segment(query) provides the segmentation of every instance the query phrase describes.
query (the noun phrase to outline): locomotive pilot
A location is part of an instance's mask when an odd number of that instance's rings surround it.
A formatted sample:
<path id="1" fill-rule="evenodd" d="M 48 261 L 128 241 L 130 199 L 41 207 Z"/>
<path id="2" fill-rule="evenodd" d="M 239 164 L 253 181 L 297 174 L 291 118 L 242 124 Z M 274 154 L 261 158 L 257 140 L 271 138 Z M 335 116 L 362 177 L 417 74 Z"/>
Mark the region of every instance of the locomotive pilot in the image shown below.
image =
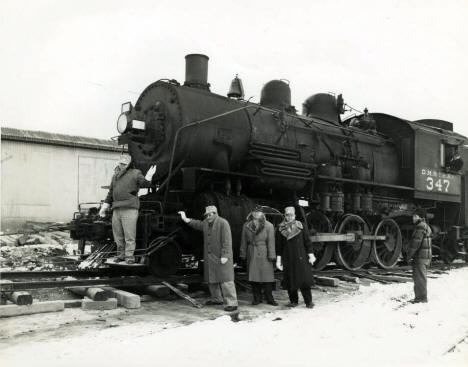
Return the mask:
<path id="1" fill-rule="evenodd" d="M 288 292 L 290 303 L 286 306 L 295 308 L 298 304 L 298 290 L 300 290 L 307 308 L 313 308 L 311 287 L 314 283 L 312 271 L 312 265 L 316 260 L 312 250 L 312 243 L 304 230 L 301 222 L 296 220 L 294 207 L 286 207 L 284 214 L 284 221 L 279 224 L 276 237 L 277 257 L 277 261 L 276 265 L 279 270 L 283 270 L 283 280 L 282 285 Z"/>
<path id="2" fill-rule="evenodd" d="M 414 284 L 414 288 L 415 298 L 410 302 L 417 303 L 427 303 L 427 268 L 430 264 L 432 256 L 431 241 L 431 236 L 432 232 L 429 225 L 425 222 L 426 212 L 423 208 L 418 208 L 413 215 L 413 222 L 415 225 L 409 249 L 407 255 L 407 260 L 409 263 L 412 259 L 412 273 Z"/>
<path id="3" fill-rule="evenodd" d="M 207 305 L 221 305 L 225 304 L 224 311 L 233 311 L 237 310 L 238 304 L 234 278 L 232 242 L 231 232 L 229 223 L 223 218 L 218 215 L 216 206 L 209 205 L 205 208 L 204 219 L 203 221 L 187 218 L 184 211 L 179 212 L 181 219 L 191 227 L 196 230 L 202 231 L 204 239 L 204 277 L 209 287 L 211 299 L 206 302 Z"/>
<path id="4" fill-rule="evenodd" d="M 258 305 L 262 300 L 262 287 L 264 290 L 267 303 L 274 306 L 278 305 L 274 299 L 272 293 L 274 278 L 274 262 L 276 259 L 274 225 L 265 219 L 265 215 L 260 207 L 256 207 L 247 217 L 247 222 L 243 225 L 240 250 L 240 258 L 247 261 L 248 277 L 252 287 L 253 298 L 252 305 Z"/>
<path id="5" fill-rule="evenodd" d="M 138 194 L 140 187 L 150 187 L 152 178 L 156 170 L 156 165 L 151 166 L 144 177 L 140 170 L 132 167 L 131 162 L 131 157 L 124 153 L 120 158 L 114 172 L 111 182 L 108 194 L 100 210 L 100 216 L 104 217 L 111 204 L 113 209 L 112 220 L 112 227 L 114 240 L 117 246 L 117 253 L 116 262 L 124 261 L 128 264 L 133 264 L 135 261 L 134 257 L 137 220 L 138 216 L 139 203 Z"/>

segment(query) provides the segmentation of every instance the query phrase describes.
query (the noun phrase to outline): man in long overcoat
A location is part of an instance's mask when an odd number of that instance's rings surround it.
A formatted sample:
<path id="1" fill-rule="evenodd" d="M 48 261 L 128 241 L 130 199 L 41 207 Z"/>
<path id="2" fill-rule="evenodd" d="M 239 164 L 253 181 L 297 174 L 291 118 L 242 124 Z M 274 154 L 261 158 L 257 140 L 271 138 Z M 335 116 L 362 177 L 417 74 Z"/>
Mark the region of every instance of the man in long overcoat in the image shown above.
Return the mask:
<path id="1" fill-rule="evenodd" d="M 311 267 L 315 260 L 312 250 L 312 243 L 304 231 L 302 223 L 296 220 L 294 207 L 285 207 L 285 219 L 278 227 L 276 240 L 277 252 L 277 268 L 283 271 L 283 288 L 287 289 L 290 301 L 287 307 L 296 307 L 298 304 L 298 290 L 300 289 L 307 308 L 313 308 L 311 287 L 314 283 Z"/>
<path id="2" fill-rule="evenodd" d="M 415 298 L 411 301 L 414 303 L 427 302 L 427 268 L 430 264 L 432 256 L 431 237 L 432 232 L 429 226 L 425 221 L 426 213 L 424 209 L 418 207 L 413 216 L 413 222 L 415 225 L 409 249 L 407 255 L 407 260 L 409 263 L 412 259 L 412 272 L 414 284 L 414 288 Z"/>
<path id="3" fill-rule="evenodd" d="M 226 305 L 225 310 L 230 311 L 236 310 L 238 305 L 234 279 L 232 240 L 230 226 L 226 220 L 218 215 L 216 206 L 207 206 L 204 213 L 205 218 L 203 221 L 187 218 L 185 212 L 181 211 L 179 212 L 181 219 L 191 227 L 196 230 L 202 231 L 204 239 L 204 276 L 205 280 L 208 284 L 211 296 L 210 300 L 205 303 L 208 305 Z"/>
<path id="4" fill-rule="evenodd" d="M 264 214 L 260 208 L 256 208 L 247 216 L 247 222 L 243 225 L 240 252 L 240 258 L 247 261 L 248 276 L 252 286 L 253 299 L 252 304 L 257 306 L 262 300 L 262 287 L 264 290 L 267 303 L 274 306 L 278 305 L 274 300 L 272 293 L 274 278 L 274 268 L 273 264 L 276 259 L 274 225 L 267 221 Z"/>

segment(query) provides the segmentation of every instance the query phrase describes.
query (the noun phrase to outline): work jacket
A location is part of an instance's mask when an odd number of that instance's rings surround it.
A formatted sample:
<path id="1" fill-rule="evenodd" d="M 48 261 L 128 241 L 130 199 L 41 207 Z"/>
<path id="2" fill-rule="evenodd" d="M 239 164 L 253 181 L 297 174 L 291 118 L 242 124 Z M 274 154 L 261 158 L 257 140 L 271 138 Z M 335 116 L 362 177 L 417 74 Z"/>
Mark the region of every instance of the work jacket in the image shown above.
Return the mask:
<path id="1" fill-rule="evenodd" d="M 244 224 L 242 232 L 240 252 L 240 259 L 247 259 L 247 265 L 249 281 L 256 282 L 274 282 L 274 268 L 273 263 L 276 259 L 275 242 L 275 237 L 273 224 L 267 221 L 264 224 L 261 228 L 255 228 L 253 221 L 249 221 Z"/>
<path id="2" fill-rule="evenodd" d="M 421 262 L 430 263 L 432 256 L 432 250 L 431 248 L 432 244 L 431 238 L 432 232 L 429 225 L 425 221 L 421 221 L 416 224 L 413 232 L 411 241 L 410 246 L 408 252 L 408 260 L 412 260 L 412 259 L 416 262 Z"/>
<path id="3" fill-rule="evenodd" d="M 108 194 L 105 200 L 106 203 L 111 204 L 113 209 L 120 208 L 128 208 L 139 209 L 140 205 L 138 197 L 138 192 L 140 188 L 149 187 L 151 186 L 151 182 L 146 180 L 139 169 L 131 168 L 127 168 L 122 171 L 116 170 L 112 178 Z"/>
<path id="4" fill-rule="evenodd" d="M 211 224 L 206 219 L 202 221 L 193 219 L 187 224 L 195 230 L 203 231 L 204 243 L 204 278 L 207 283 L 221 283 L 230 281 L 234 281 L 233 257 L 231 232 L 229 223 L 224 218 L 217 216 Z M 220 257 L 226 257 L 228 260 L 225 264 L 221 264 Z"/>

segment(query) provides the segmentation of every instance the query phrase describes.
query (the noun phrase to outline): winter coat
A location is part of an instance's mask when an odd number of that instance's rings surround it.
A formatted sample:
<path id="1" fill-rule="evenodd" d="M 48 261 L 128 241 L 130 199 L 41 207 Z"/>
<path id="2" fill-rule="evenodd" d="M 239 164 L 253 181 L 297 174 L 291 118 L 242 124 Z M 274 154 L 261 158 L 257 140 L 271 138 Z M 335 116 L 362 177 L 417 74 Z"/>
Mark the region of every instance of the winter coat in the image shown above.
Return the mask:
<path id="1" fill-rule="evenodd" d="M 249 281 L 256 282 L 274 282 L 274 268 L 273 264 L 276 259 L 275 242 L 275 236 L 273 224 L 265 220 L 264 226 L 261 228 L 254 228 L 253 221 L 249 221 L 244 224 L 242 231 L 240 254 L 240 259 L 247 259 L 247 264 L 249 279 Z"/>
<path id="2" fill-rule="evenodd" d="M 151 187 L 151 182 L 146 180 L 139 169 L 127 168 L 122 171 L 116 170 L 112 178 L 108 194 L 105 200 L 106 203 L 111 204 L 113 208 L 130 208 L 139 209 L 140 203 L 139 204 L 138 193 L 140 187 Z"/>
<path id="3" fill-rule="evenodd" d="M 407 256 L 409 261 L 413 259 L 416 262 L 424 263 L 429 266 L 432 256 L 432 242 L 431 238 L 432 232 L 429 225 L 425 221 L 421 221 L 417 223 L 413 232 L 411 241 Z"/>
<path id="4" fill-rule="evenodd" d="M 203 231 L 204 243 L 204 278 L 207 283 L 221 283 L 230 281 L 234 281 L 233 257 L 231 232 L 229 223 L 222 217 L 217 216 L 210 225 L 206 219 L 202 221 L 193 219 L 187 224 L 195 230 Z M 220 259 L 222 257 L 229 259 L 225 264 L 221 264 Z"/>
<path id="5" fill-rule="evenodd" d="M 296 290 L 302 288 L 310 287 L 314 282 L 312 271 L 312 266 L 309 262 L 308 254 L 312 253 L 312 244 L 310 240 L 303 229 L 302 223 L 298 221 L 290 223 L 283 222 L 278 226 L 278 230 L 276 236 L 276 249 L 277 255 L 282 257 L 283 269 L 283 278 L 282 287 L 288 290 Z"/>

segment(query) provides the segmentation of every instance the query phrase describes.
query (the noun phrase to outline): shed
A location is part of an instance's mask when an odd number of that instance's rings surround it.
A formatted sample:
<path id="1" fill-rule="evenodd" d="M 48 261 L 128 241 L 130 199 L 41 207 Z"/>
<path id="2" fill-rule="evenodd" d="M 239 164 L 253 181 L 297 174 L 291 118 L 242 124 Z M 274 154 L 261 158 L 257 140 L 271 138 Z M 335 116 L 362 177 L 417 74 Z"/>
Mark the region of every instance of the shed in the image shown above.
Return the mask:
<path id="1" fill-rule="evenodd" d="M 117 145 L 116 141 L 38 131 L 22 130 L 13 128 L 1 127 L 1 229 L 4 233 L 18 229 L 28 221 L 49 222 L 69 222 L 77 208 L 79 203 L 90 202 L 99 202 L 103 199 L 108 191 L 101 187 L 109 185 L 116 163 L 122 151 L 122 147 Z"/>

